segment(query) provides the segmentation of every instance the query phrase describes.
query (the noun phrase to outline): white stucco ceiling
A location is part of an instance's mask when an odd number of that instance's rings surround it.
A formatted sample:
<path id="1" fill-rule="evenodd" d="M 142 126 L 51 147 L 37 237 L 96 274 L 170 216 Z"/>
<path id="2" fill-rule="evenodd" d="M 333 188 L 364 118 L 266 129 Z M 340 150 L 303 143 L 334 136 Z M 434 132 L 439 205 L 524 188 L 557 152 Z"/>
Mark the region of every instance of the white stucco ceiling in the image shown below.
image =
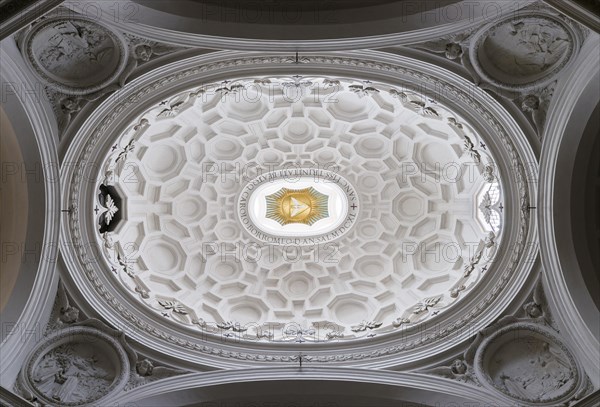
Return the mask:
<path id="1" fill-rule="evenodd" d="M 125 402 L 237 399 L 235 382 L 277 384 L 278 393 L 294 398 L 285 381 L 323 379 L 329 392 L 342 379 L 354 392 L 343 391 L 348 400 L 361 391 L 353 384 L 366 381 L 404 401 L 447 402 L 455 400 L 555 405 L 580 399 L 597 385 L 595 312 L 585 290 L 579 240 L 567 214 L 587 215 L 581 197 L 568 193 L 586 186 L 570 163 L 584 161 L 585 142 L 577 143 L 597 101 L 597 34 L 541 2 L 393 1 L 283 2 L 230 3 L 186 0 L 171 2 L 121 1 L 66 3 L 2 43 L 3 80 L 24 85 L 6 105 L 11 124 L 17 123 L 14 106 L 22 106 L 35 135 L 18 139 L 42 153 L 44 182 L 29 183 L 28 242 L 33 227 L 44 229 L 38 273 L 20 273 L 14 292 L 23 293 L 22 277 L 35 278 L 30 298 L 12 296 L 2 316 L 18 302 L 27 303 L 14 329 L 5 332 L 8 355 L 2 355 L 2 385 L 30 398 L 52 403 Z M 42 339 L 15 335 L 49 318 Z M 97 377 L 84 360 L 92 351 L 91 364 L 100 363 Z M 77 368 L 55 371 L 67 359 Z M 54 253 L 60 225 L 60 257 Z M 33 159 L 23 143 L 24 163 Z M 39 199 L 32 186 L 46 193 Z"/>
<path id="2" fill-rule="evenodd" d="M 449 335 L 457 342 L 470 335 L 460 329 L 468 323 L 485 324 L 509 302 L 532 264 L 519 261 L 532 250 L 526 208 L 531 190 L 525 185 L 524 170 L 514 143 L 528 150 L 512 120 L 480 90 L 475 97 L 454 84 L 462 81 L 416 60 L 395 58 L 393 63 L 375 53 L 353 58 L 319 56 L 306 58 L 300 68 L 286 57 L 272 56 L 232 59 L 230 55 L 213 54 L 178 62 L 142 77 L 98 107 L 76 134 L 64 161 L 77 165 L 65 167 L 65 198 L 76 210 L 63 227 L 65 244 L 74 244 L 77 252 L 67 252 L 66 264 L 75 283 L 97 312 L 117 324 L 134 324 L 133 337 L 162 353 L 211 364 L 202 354 L 265 362 L 291 360 L 288 354 L 307 341 L 323 349 L 322 361 L 369 360 L 380 355 L 396 355 L 406 361 L 421 358 L 412 348 L 428 354 L 452 345 Z M 289 228 L 263 216 L 250 219 L 266 237 L 245 224 L 240 197 L 270 172 L 284 180 L 300 168 L 339 174 L 341 217 L 357 215 L 349 222 L 321 228 L 327 218 L 308 226 L 292 223 Z M 312 187 L 320 193 L 332 197 L 336 194 L 306 180 L 302 188 Z M 198 337 L 209 339 L 207 346 L 195 343 Z M 254 70 L 251 76 L 239 76 L 239 72 Z M 377 351 L 363 351 L 376 343 Z M 275 348 L 285 353 L 271 357 Z M 351 342 L 354 354 L 345 354 Z"/>
<path id="3" fill-rule="evenodd" d="M 98 202 L 95 220 L 110 231 L 97 234 L 111 269 L 116 270 L 115 283 L 125 286 L 135 299 L 182 324 L 208 330 L 231 322 L 245 339 L 308 340 L 345 339 L 388 332 L 404 324 L 415 324 L 446 309 L 477 284 L 486 265 L 493 259 L 499 235 L 502 201 L 494 162 L 483 141 L 465 121 L 443 105 L 414 91 L 350 79 L 295 76 L 234 81 L 207 85 L 168 97 L 137 117 L 116 140 L 101 168 L 97 185 L 113 186 L 120 202 L 117 212 Z M 356 191 L 355 211 L 342 233 L 320 233 L 335 213 L 312 225 L 303 225 L 304 235 L 294 231 L 298 223 L 284 226 L 265 218 L 257 219 L 273 231 L 268 239 L 247 226 L 240 207 L 240 195 L 260 177 L 280 170 L 288 188 L 313 186 L 333 198 L 335 191 L 327 189 L 322 171 L 344 178 L 339 183 Z M 249 197 L 249 205 L 260 205 L 265 198 Z M 262 183 L 279 190 L 274 178 Z M 111 212 L 123 218 L 111 221 Z"/>

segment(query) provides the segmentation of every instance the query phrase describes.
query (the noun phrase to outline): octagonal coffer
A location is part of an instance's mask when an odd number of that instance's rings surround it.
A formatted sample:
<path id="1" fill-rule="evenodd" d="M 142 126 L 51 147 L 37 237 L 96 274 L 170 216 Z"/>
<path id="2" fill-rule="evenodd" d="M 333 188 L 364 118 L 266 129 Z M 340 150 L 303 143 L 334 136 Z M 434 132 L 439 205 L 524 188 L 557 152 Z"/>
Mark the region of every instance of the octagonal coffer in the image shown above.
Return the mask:
<path id="1" fill-rule="evenodd" d="M 246 230 L 256 239 L 274 244 L 291 244 L 306 245 L 331 241 L 340 237 L 351 229 L 356 220 L 359 206 L 357 193 L 354 188 L 344 177 L 331 171 L 320 169 L 306 169 L 299 168 L 279 170 L 263 174 L 251 180 L 241 192 L 238 203 L 239 219 Z"/>

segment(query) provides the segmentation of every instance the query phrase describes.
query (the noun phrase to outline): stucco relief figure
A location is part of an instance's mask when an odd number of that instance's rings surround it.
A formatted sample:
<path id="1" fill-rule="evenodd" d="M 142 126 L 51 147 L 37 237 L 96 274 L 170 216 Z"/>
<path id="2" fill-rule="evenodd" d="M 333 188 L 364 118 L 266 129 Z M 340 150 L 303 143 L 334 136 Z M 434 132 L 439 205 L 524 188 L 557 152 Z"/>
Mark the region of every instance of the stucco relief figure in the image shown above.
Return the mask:
<path id="1" fill-rule="evenodd" d="M 86 343 L 68 343 L 59 346 L 46 353 L 35 368 L 33 375 L 33 380 L 38 390 L 47 397 L 62 402 L 84 402 L 99 398 L 105 389 L 109 387 L 116 376 L 113 368 L 105 355 L 97 352 L 93 347 Z"/>
<path id="2" fill-rule="evenodd" d="M 552 326 L 552 317 L 543 288 L 543 285 L 540 281 L 535 287 L 531 301 L 526 302 L 523 306 L 524 317 L 546 325 Z"/>
<path id="3" fill-rule="evenodd" d="M 152 375 L 154 367 L 153 363 L 148 359 L 143 359 L 136 364 L 136 369 L 137 373 L 141 376 L 148 376 Z"/>
<path id="4" fill-rule="evenodd" d="M 483 45 L 484 55 L 480 56 L 484 69 L 493 76 L 500 80 L 511 82 L 515 78 L 498 78 L 498 73 L 506 75 L 514 75 L 527 82 L 538 79 L 547 71 L 559 63 L 568 52 L 570 41 L 568 34 L 560 25 L 549 20 L 531 17 L 516 21 L 507 22 L 494 28 L 488 33 Z M 485 58 L 489 61 L 486 65 Z"/>
<path id="5" fill-rule="evenodd" d="M 510 342 L 502 347 L 495 355 L 490 364 L 492 378 L 495 384 L 506 393 L 519 398 L 529 400 L 543 400 L 552 396 L 559 391 L 574 378 L 570 364 L 563 352 L 557 347 L 545 341 L 526 336 Z"/>
<path id="6" fill-rule="evenodd" d="M 82 108 L 80 99 L 73 97 L 66 97 L 59 102 L 58 113 L 58 118 L 57 118 L 59 129 L 64 129 L 68 126 L 71 121 L 72 117 L 78 113 Z"/>
<path id="7" fill-rule="evenodd" d="M 55 98 L 59 99 L 55 103 L 55 110 L 57 117 L 58 127 L 61 132 L 67 128 L 73 119 L 84 107 L 88 102 L 96 100 L 108 93 L 119 89 L 119 85 L 112 84 L 98 91 L 84 95 L 78 96 L 65 96 L 61 94 L 56 94 Z"/>
<path id="8" fill-rule="evenodd" d="M 79 309 L 71 305 L 62 281 L 61 281 L 58 288 L 57 293 L 59 310 L 58 308 L 58 319 L 57 321 L 59 325 L 72 324 L 78 321 L 80 314 Z"/>
<path id="9" fill-rule="evenodd" d="M 65 323 L 67 324 L 76 322 L 79 317 L 79 311 L 80 310 L 75 307 L 69 306 L 65 308 L 61 308 L 60 313 L 61 313 L 59 319 L 60 317 L 61 322 Z"/>
<path id="10" fill-rule="evenodd" d="M 518 49 L 523 50 L 523 54 L 521 58 L 515 56 L 515 62 L 517 66 L 541 71 L 545 70 L 554 63 L 561 56 L 568 44 L 568 39 L 564 33 L 564 31 L 553 24 L 543 23 L 530 25 L 523 22 L 511 23 L 512 29 L 511 34 L 517 38 Z"/>
<path id="11" fill-rule="evenodd" d="M 530 117 L 532 122 L 536 129 L 539 137 L 542 137 L 546 120 L 548 108 L 552 99 L 556 83 L 556 81 L 541 89 L 538 89 L 534 92 L 522 95 L 514 99 L 514 101 L 526 115 Z"/>
<path id="12" fill-rule="evenodd" d="M 92 73 L 97 73 L 98 69 L 104 70 L 105 65 L 110 65 L 115 52 L 113 41 L 106 34 L 93 27 L 88 26 L 82 22 L 61 21 L 44 29 L 38 36 L 38 60 L 42 67 L 49 72 L 66 80 L 75 80 L 84 78 Z"/>

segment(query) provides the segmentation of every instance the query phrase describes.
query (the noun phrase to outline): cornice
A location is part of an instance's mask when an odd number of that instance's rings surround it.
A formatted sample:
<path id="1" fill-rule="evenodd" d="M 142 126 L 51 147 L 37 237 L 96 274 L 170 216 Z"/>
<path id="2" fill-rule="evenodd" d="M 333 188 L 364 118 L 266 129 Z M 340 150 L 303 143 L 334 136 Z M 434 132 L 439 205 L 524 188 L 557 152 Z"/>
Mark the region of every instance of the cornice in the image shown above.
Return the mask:
<path id="1" fill-rule="evenodd" d="M 0 403 L 6 403 L 1 405 L 6 405 L 16 407 L 34 407 L 34 405 L 15 394 L 3 387 L 0 387 Z"/>
<path id="2" fill-rule="evenodd" d="M 600 18 L 591 11 L 572 0 L 544 0 L 544 2 L 577 21 L 585 25 L 595 31 L 600 33 Z"/>
<path id="3" fill-rule="evenodd" d="M 520 220 L 520 226 L 512 230 L 510 239 L 516 246 L 505 249 L 514 253 L 497 270 L 504 270 L 495 281 L 500 285 L 472 296 L 472 312 L 441 333 L 445 340 L 436 340 L 430 333 L 408 347 L 404 344 L 385 347 L 389 340 L 377 338 L 359 353 L 338 353 L 334 358 L 323 354 L 324 349 L 307 346 L 301 349 L 315 352 L 315 360 L 321 362 L 367 362 L 372 366 L 382 367 L 397 364 L 396 353 L 413 349 L 403 357 L 405 362 L 418 363 L 423 359 L 456 345 L 469 338 L 477 327 L 483 328 L 499 316 L 521 289 L 532 267 L 537 247 L 532 240 L 536 233 L 535 219 L 528 216 L 528 202 L 535 202 L 535 190 L 528 184 L 530 172 L 536 167 L 535 157 L 519 127 L 504 109 L 478 88 L 471 88 L 468 95 L 462 92 L 468 84 L 445 71 L 417 61 L 372 51 L 352 53 L 352 59 L 336 54 L 313 56 L 307 64 L 288 64 L 287 58 L 272 54 L 254 54 L 248 57 L 247 53 L 221 52 L 182 61 L 161 68 L 132 82 L 129 88 L 118 94 L 121 105 L 115 105 L 109 97 L 90 117 L 80 130 L 80 134 L 92 135 L 88 137 L 76 137 L 65 159 L 70 168 L 63 168 L 65 185 L 73 185 L 73 190 L 65 189 L 63 198 L 66 203 L 86 206 L 86 201 L 75 200 L 79 187 L 75 181 L 73 170 L 83 176 L 84 165 L 78 164 L 80 151 L 87 150 L 90 154 L 92 147 L 86 143 L 99 138 L 97 124 L 100 120 L 105 131 L 125 108 L 142 97 L 146 100 L 153 90 L 175 81 L 169 90 L 173 92 L 198 84 L 198 80 L 213 81 L 235 75 L 268 74 L 274 70 L 280 72 L 333 74 L 357 76 L 358 72 L 367 79 L 401 80 L 402 75 L 412 75 L 415 81 L 426 81 L 456 96 L 456 103 L 466 109 L 470 103 L 469 113 L 480 128 L 486 128 L 491 122 L 500 139 L 491 141 L 497 149 L 502 144 L 511 150 L 504 155 L 504 165 L 513 176 L 511 214 Z M 115 298 L 110 295 L 105 299 L 140 329 L 151 334 L 139 336 L 137 330 L 131 333 L 144 346 L 153 347 L 178 358 L 190 360 L 197 350 L 205 354 L 202 363 L 222 367 L 234 367 L 242 360 L 252 360 L 256 363 L 290 362 L 293 355 L 281 353 L 286 347 L 270 352 L 274 356 L 256 355 L 250 350 L 243 350 L 238 346 L 222 345 L 222 349 L 196 344 L 177 337 L 181 334 L 174 328 L 163 324 L 164 332 L 159 332 L 146 321 L 142 322 L 121 304 L 122 299 Z M 106 304 L 95 299 L 96 291 L 79 280 L 77 285 L 111 323 L 120 327 L 124 322 L 107 309 Z M 76 208 L 69 223 L 75 231 L 74 238 L 81 239 L 80 222 Z M 70 233 L 67 222 L 63 223 L 62 245 L 72 244 L 69 240 Z M 80 269 L 74 258 L 66 258 L 65 262 L 72 271 Z M 93 271 L 85 272 L 98 285 L 98 277 Z M 476 316 L 480 317 L 471 328 L 462 330 Z M 434 340 L 426 351 L 414 349 Z M 96 289 L 105 296 L 107 289 L 100 284 Z M 81 253 L 80 243 L 74 242 L 77 250 Z M 155 335 L 161 339 L 157 342 L 149 337 Z M 180 346 L 166 345 L 163 341 L 169 342 Z M 483 311 L 490 305 L 493 311 Z M 138 111 L 145 107 L 134 105 Z M 473 100 L 482 100 L 480 105 Z M 504 288 L 503 295 L 497 295 Z M 456 332 L 456 337 L 448 336 Z"/>
<path id="4" fill-rule="evenodd" d="M 277 382 L 289 380 L 300 381 L 319 380 L 317 381 L 379 384 L 399 389 L 404 388 L 413 388 L 437 393 L 450 395 L 466 399 L 495 405 L 499 399 L 488 391 L 474 386 L 470 386 L 447 379 L 433 377 L 417 373 L 386 371 L 377 371 L 353 368 L 315 367 L 309 366 L 300 368 L 294 365 L 293 367 L 281 367 L 250 369 L 239 369 L 234 372 L 228 371 L 196 373 L 165 380 L 155 383 L 151 386 L 142 386 L 116 398 L 112 402 L 125 403 L 160 395 L 169 392 L 176 392 L 191 389 L 245 382 L 271 382 L 276 386 Z"/>
<path id="5" fill-rule="evenodd" d="M 569 338 L 595 385 L 598 387 L 600 378 L 592 373 L 598 369 L 597 363 L 600 359 L 600 347 L 597 337 L 592 333 L 574 300 L 574 296 L 581 298 L 588 294 L 584 292 L 571 292 L 565 278 L 566 274 L 573 275 L 581 271 L 571 269 L 577 266 L 577 262 L 570 262 L 568 271 L 564 266 L 566 259 L 565 253 L 559 252 L 557 242 L 559 238 L 568 245 L 571 240 L 571 231 L 558 231 L 555 226 L 555 202 L 563 198 L 556 196 L 555 188 L 563 175 L 569 175 L 564 182 L 570 183 L 570 172 L 572 168 L 558 168 L 559 162 L 562 166 L 566 163 L 559 158 L 566 137 L 573 137 L 567 127 L 577 107 L 577 102 L 585 92 L 594 90 L 589 86 L 595 86 L 595 97 L 597 102 L 599 98 L 597 89 L 599 44 L 597 40 L 588 42 L 581 51 L 582 56 L 577 62 L 576 67 L 556 91 L 555 102 L 551 107 L 548 114 L 550 118 L 545 134 L 540 165 L 539 205 L 538 218 L 540 225 L 540 251 L 548 295 L 551 299 L 559 325 L 565 327 L 565 335 Z"/>
<path id="6" fill-rule="evenodd" d="M 600 404 L 600 390 L 597 390 L 593 393 L 592 393 L 583 399 L 576 403 L 573 407 L 592 407 L 596 406 Z"/>
<path id="7" fill-rule="evenodd" d="M 32 1 L 23 7 L 18 7 L 21 5 L 13 3 L 24 3 L 26 2 L 12 1 L 7 1 L 3 7 L 5 11 L 13 5 L 17 10 L 3 21 L 0 30 L 0 40 L 6 38 L 15 32 L 36 20 L 61 4 L 64 0 L 44 0 L 40 1 Z"/>
<path id="8" fill-rule="evenodd" d="M 245 38 L 225 37 L 184 32 L 134 22 L 136 13 L 143 14 L 138 3 L 127 1 L 121 1 L 114 3 L 98 3 L 95 12 L 104 22 L 141 37 L 182 46 L 189 46 L 213 49 L 226 49 L 230 50 L 288 52 L 292 54 L 296 52 L 368 49 L 411 44 L 417 43 L 445 36 L 460 31 L 468 30 L 483 24 L 491 18 L 498 18 L 508 15 L 536 1 L 530 0 L 522 2 L 517 1 L 498 3 L 483 8 L 491 15 L 486 15 L 482 10 L 477 16 L 460 19 L 455 22 L 399 33 L 349 38 L 336 38 L 313 40 L 272 40 Z M 87 7 L 78 3 L 67 3 L 64 5 L 76 12 L 86 13 Z M 464 5 L 469 13 L 479 4 L 466 1 Z M 119 10 L 127 11 L 123 14 L 133 16 L 131 20 L 115 14 L 115 7 Z M 402 25 L 402 18 L 398 18 L 398 23 Z"/>

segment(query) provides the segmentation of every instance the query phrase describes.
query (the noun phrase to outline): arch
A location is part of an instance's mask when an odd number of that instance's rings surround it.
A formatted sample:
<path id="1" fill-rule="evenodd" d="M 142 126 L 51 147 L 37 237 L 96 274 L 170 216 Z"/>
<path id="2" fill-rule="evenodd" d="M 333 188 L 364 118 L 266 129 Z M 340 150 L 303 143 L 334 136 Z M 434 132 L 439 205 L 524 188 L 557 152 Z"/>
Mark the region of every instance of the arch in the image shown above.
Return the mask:
<path id="1" fill-rule="evenodd" d="M 236 401 L 264 403 L 275 400 L 279 402 L 299 402 L 338 402 L 332 406 L 409 406 L 428 405 L 463 406 L 470 402 L 496 403 L 499 399 L 481 388 L 473 387 L 455 381 L 413 373 L 342 368 L 314 368 L 309 366 L 300 368 L 295 366 L 264 369 L 254 369 L 198 373 L 166 379 L 152 386 L 141 386 L 112 401 L 123 404 L 132 403 L 145 406 L 178 405 L 191 407 L 207 401 L 235 405 Z M 333 399 L 334 395 L 341 398 Z"/>
<path id="2" fill-rule="evenodd" d="M 6 40 L 0 52 L 2 63 L 3 89 L 6 83 L 6 101 L 3 101 L 3 106 L 15 124 L 16 117 L 23 128 L 16 130 L 25 165 L 34 166 L 34 172 L 29 174 L 25 173 L 25 177 L 35 177 L 28 184 L 29 206 L 28 210 L 29 224 L 24 247 L 33 247 L 37 261 L 25 264 L 28 268 L 22 271 L 16 288 L 21 294 L 14 299 L 18 303 L 8 304 L 2 315 L 2 320 L 8 324 L 3 330 L 2 348 L 12 350 L 0 354 L 0 385 L 11 386 L 29 349 L 40 339 L 44 332 L 44 323 L 48 319 L 55 297 L 58 276 L 55 269 L 55 264 L 58 253 L 58 237 L 60 221 L 59 168 L 56 146 L 57 140 L 56 122 L 39 83 L 31 77 L 13 40 Z M 5 313 L 12 309 L 10 316 Z"/>
<path id="3" fill-rule="evenodd" d="M 597 363 L 600 358 L 600 348 L 598 340 L 600 333 L 600 314 L 587 290 L 574 247 L 571 225 L 571 200 L 563 198 L 571 194 L 572 175 L 578 146 L 583 135 L 585 126 L 592 114 L 600 98 L 600 73 L 597 69 L 598 64 L 599 46 L 597 42 L 589 41 L 582 49 L 580 58 L 571 70 L 565 73 L 568 77 L 555 92 L 554 98 L 555 102 L 550 108 L 548 113 L 549 121 L 546 127 L 540 165 L 539 202 L 538 218 L 540 226 L 540 252 L 545 274 L 545 286 L 554 309 L 557 322 L 573 347 L 595 385 L 599 385 L 600 377 Z"/>

